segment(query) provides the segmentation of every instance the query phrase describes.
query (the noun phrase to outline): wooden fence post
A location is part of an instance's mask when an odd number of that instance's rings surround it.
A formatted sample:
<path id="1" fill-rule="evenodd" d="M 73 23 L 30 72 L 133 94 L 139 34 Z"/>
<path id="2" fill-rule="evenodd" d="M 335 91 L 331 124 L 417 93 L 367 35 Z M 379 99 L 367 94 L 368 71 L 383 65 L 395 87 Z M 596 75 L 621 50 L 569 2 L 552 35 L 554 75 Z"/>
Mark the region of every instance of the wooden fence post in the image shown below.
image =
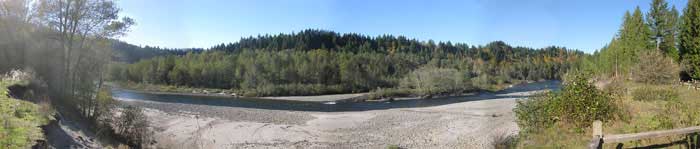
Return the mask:
<path id="1" fill-rule="evenodd" d="M 601 139 L 603 135 L 602 122 L 599 120 L 595 120 L 597 121 L 594 121 L 592 125 L 593 133 L 592 132 L 593 137 L 601 137 Z"/>
<path id="2" fill-rule="evenodd" d="M 603 141 L 603 137 L 602 122 L 599 120 L 597 120 L 593 122 L 592 127 L 592 131 L 593 129 L 592 135 L 593 139 L 591 141 L 589 145 L 589 149 L 598 149 L 602 148 Z"/>
<path id="3" fill-rule="evenodd" d="M 696 143 L 697 137 L 698 136 L 697 133 L 692 133 L 694 134 L 688 135 L 690 136 L 690 140 L 689 140 L 690 142 L 688 146 L 690 147 L 688 148 L 697 148 L 697 145 L 699 144 Z"/>

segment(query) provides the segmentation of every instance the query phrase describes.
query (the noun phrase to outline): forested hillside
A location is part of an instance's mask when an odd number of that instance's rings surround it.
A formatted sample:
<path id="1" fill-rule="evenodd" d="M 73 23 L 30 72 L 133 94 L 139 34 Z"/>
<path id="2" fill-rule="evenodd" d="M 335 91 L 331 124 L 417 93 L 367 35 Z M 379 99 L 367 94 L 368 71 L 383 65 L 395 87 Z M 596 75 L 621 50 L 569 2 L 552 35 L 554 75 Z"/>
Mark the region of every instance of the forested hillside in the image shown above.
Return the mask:
<path id="1" fill-rule="evenodd" d="M 539 49 L 512 46 L 500 41 L 493 42 L 483 46 L 468 45 L 461 43 L 423 41 L 388 35 L 373 37 L 356 34 L 340 34 L 335 32 L 322 30 L 305 30 L 298 33 L 260 36 L 245 38 L 235 43 L 217 45 L 202 53 L 190 53 L 183 56 L 173 55 L 144 60 L 125 66 L 114 66 L 111 73 L 114 79 L 141 83 L 237 90 L 251 96 L 286 95 L 302 95 L 365 92 L 380 88 L 394 88 L 400 86 L 416 90 L 422 86 L 409 86 L 408 74 L 423 67 L 430 68 L 420 70 L 428 71 L 439 69 L 446 69 L 455 74 L 441 74 L 449 77 L 449 82 L 456 83 L 460 90 L 487 89 L 499 85 L 527 80 L 557 79 L 568 70 L 576 66 L 578 60 L 587 55 L 582 52 L 559 47 L 550 47 Z"/>
<path id="2" fill-rule="evenodd" d="M 176 55 L 184 55 L 189 52 L 193 52 L 198 53 L 204 50 L 202 49 L 191 48 L 189 49 L 179 49 L 165 48 L 146 46 L 140 47 L 142 46 L 133 45 L 122 41 L 116 40 L 112 40 L 111 44 L 114 51 L 112 59 L 115 61 L 120 62 L 131 63 L 136 62 L 143 59 L 147 59 L 159 56 Z"/>

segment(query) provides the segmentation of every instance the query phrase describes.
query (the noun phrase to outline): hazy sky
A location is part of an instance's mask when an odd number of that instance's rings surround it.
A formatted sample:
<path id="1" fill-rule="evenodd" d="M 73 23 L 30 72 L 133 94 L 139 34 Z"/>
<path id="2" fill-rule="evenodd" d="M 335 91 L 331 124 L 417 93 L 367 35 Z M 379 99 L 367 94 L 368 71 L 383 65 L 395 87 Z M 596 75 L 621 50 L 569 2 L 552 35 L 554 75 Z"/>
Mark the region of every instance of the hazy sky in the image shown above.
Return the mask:
<path id="1" fill-rule="evenodd" d="M 173 48 L 187 48 L 191 47 L 206 48 L 222 43 L 237 42 L 241 37 L 296 32 L 306 29 L 322 29 L 336 31 L 342 33 L 359 33 L 373 36 L 385 34 L 400 35 L 421 40 L 448 41 L 482 45 L 495 40 L 502 40 L 512 45 L 538 48 L 552 45 L 563 46 L 591 52 L 601 47 L 610 41 L 619 28 L 624 12 L 639 5 L 645 13 L 649 7 L 651 0 L 118 0 L 118 4 L 122 9 L 122 15 L 134 18 L 137 23 L 129 34 L 121 39 L 132 44 L 157 46 Z M 667 0 L 681 11 L 685 6 L 688 0 Z"/>

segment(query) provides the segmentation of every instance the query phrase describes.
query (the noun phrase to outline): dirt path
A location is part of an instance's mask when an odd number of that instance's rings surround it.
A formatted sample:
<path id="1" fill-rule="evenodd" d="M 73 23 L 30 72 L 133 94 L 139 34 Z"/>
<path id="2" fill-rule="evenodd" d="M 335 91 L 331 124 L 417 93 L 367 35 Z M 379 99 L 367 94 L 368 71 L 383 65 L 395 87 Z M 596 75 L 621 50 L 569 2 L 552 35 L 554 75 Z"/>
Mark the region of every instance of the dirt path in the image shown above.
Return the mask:
<path id="1" fill-rule="evenodd" d="M 488 98 L 483 100 L 420 108 L 407 108 L 354 112 L 309 112 L 270 110 L 200 105 L 136 101 L 130 101 L 125 103 L 144 106 L 156 132 L 155 136 L 158 142 L 158 146 L 168 148 L 338 148 L 384 148 L 389 145 L 395 145 L 408 148 L 491 148 L 493 143 L 509 136 L 516 135 L 518 130 L 512 110 L 516 103 L 516 99 L 530 95 L 538 91 L 526 91 L 480 96 L 476 98 Z"/>
<path id="2" fill-rule="evenodd" d="M 49 124 L 44 127 L 45 134 L 49 145 L 53 148 L 103 148 L 99 141 L 95 140 L 95 136 L 92 132 L 88 132 L 86 127 L 73 120 L 73 118 L 67 117 L 63 117 L 59 112 L 58 116 L 60 120 L 53 121 Z"/>

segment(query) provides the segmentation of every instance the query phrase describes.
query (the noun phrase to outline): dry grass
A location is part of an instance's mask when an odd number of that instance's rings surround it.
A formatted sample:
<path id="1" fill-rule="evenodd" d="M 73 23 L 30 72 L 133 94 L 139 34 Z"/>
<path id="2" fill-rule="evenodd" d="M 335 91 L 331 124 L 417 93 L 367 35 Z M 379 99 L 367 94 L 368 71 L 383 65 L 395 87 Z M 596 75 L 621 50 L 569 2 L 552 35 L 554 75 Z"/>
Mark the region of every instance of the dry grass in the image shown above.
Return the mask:
<path id="1" fill-rule="evenodd" d="M 532 134 L 527 136 L 523 136 L 528 139 L 521 139 L 518 145 L 518 148 L 530 148 L 534 149 L 545 148 L 584 148 L 590 139 L 589 135 L 584 134 L 591 134 L 586 132 L 582 133 L 578 133 L 573 129 L 568 128 L 573 128 L 572 126 L 562 125 L 561 124 L 553 127 L 548 128 L 537 134 Z"/>
<path id="2" fill-rule="evenodd" d="M 700 126 L 700 91 L 692 90 L 675 85 L 652 85 L 626 82 L 622 85 L 629 91 L 642 87 L 661 88 L 672 89 L 678 92 L 679 96 L 678 100 L 672 101 L 652 100 L 654 101 L 642 101 L 632 100 L 631 93 L 627 92 L 619 96 L 620 105 L 627 115 L 622 119 L 606 123 L 603 129 L 604 134 L 615 134 L 634 133 L 658 130 L 663 130 L 696 126 Z M 577 131 L 566 128 L 572 128 L 564 124 L 557 124 L 557 125 L 537 134 L 529 134 L 526 139 L 521 139 L 519 143 L 519 147 L 524 148 L 584 148 L 591 138 L 590 130 Z M 666 145 L 662 147 L 682 148 L 686 147 L 684 143 L 685 135 L 640 140 L 622 143 L 624 148 L 637 147 L 646 147 L 654 145 Z M 603 148 L 614 148 L 619 144 L 605 144 Z"/>

